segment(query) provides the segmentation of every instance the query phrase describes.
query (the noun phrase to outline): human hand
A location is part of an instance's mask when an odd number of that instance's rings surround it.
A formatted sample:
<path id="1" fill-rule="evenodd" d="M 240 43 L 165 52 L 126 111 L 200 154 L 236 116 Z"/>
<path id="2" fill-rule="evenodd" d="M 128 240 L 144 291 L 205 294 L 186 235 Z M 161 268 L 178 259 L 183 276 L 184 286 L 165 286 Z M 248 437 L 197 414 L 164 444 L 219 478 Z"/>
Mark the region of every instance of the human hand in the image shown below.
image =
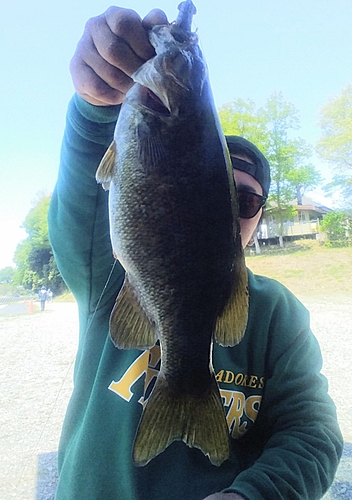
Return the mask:
<path id="1" fill-rule="evenodd" d="M 242 496 L 236 493 L 216 493 L 206 497 L 204 500 L 245 500 Z"/>
<path id="2" fill-rule="evenodd" d="M 157 24 L 168 24 L 167 18 L 164 12 L 158 9 L 154 9 L 142 20 L 134 10 L 116 7 L 110 7 L 104 14 L 92 18 L 87 22 L 83 33 L 70 64 L 70 71 L 76 92 L 89 103 L 99 106 L 116 105 L 122 103 L 126 93 L 133 84 L 130 76 L 147 60 L 155 55 L 154 49 L 148 39 L 147 30 Z"/>

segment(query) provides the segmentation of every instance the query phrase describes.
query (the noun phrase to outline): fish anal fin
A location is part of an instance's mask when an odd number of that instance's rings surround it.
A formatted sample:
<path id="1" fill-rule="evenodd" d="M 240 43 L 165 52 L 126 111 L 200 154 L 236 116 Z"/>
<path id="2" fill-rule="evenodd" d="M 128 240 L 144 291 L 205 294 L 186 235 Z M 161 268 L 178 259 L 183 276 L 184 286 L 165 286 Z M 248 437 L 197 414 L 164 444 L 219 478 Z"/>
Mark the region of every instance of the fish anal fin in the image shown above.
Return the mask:
<path id="1" fill-rule="evenodd" d="M 112 180 L 115 166 L 116 152 L 116 144 L 113 140 L 103 157 L 98 167 L 96 174 L 96 179 L 98 183 L 102 184 L 104 189 L 108 191 L 111 180 Z"/>
<path id="2" fill-rule="evenodd" d="M 208 457 L 212 464 L 219 466 L 229 457 L 230 449 L 229 431 L 218 387 L 214 378 L 211 390 L 207 395 L 200 397 L 184 394 L 175 395 L 169 389 L 168 385 L 161 372 L 158 377 L 156 384 L 144 408 L 135 439 L 133 454 L 133 459 L 136 465 L 143 466 L 163 451 L 174 441 L 180 440 L 190 447 L 199 449 Z"/>
<path id="3" fill-rule="evenodd" d="M 249 299 L 248 284 L 248 275 L 242 250 L 240 248 L 241 252 L 235 261 L 232 275 L 232 290 L 228 301 L 219 317 L 217 319 L 214 332 L 214 338 L 219 345 L 226 346 L 233 346 L 239 343 L 242 339 L 246 329 L 248 318 Z"/>
<path id="4" fill-rule="evenodd" d="M 115 346 L 122 349 L 133 349 L 131 348 L 146 349 L 152 347 L 156 341 L 156 337 L 154 329 L 146 314 L 143 309 L 133 286 L 126 275 L 124 283 L 117 298 L 112 312 L 110 318 L 110 336 Z"/>

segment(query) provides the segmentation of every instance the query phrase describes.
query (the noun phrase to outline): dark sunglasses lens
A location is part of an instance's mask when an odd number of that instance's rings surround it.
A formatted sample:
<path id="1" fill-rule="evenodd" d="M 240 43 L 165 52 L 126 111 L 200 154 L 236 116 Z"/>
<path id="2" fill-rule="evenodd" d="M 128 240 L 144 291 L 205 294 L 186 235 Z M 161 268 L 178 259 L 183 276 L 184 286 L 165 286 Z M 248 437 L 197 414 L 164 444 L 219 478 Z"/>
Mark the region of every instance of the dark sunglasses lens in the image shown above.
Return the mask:
<path id="1" fill-rule="evenodd" d="M 254 193 L 246 192 L 240 192 L 239 190 L 238 194 L 239 212 L 239 217 L 249 219 L 254 217 L 258 213 L 260 209 L 265 203 L 265 199 L 261 196 Z"/>

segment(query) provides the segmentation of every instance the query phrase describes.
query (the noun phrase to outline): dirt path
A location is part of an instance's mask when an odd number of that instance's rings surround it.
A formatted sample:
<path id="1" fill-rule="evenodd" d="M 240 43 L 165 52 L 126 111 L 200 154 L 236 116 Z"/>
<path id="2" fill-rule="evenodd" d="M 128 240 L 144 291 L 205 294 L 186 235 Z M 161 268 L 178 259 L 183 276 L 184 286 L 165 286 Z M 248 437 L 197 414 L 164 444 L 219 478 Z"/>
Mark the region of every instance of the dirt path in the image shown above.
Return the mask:
<path id="1" fill-rule="evenodd" d="M 36 496 L 38 464 L 40 472 L 50 480 L 50 471 L 44 471 L 43 466 L 47 461 L 48 454 L 56 451 L 63 418 L 68 399 L 72 389 L 72 370 L 77 341 L 78 323 L 77 306 L 72 303 L 54 303 L 47 304 L 46 311 L 16 316 L 0 316 L 0 388 L 1 398 L 0 459 L 0 500 L 17 499 L 26 500 L 38 498 L 49 500 L 50 496 Z M 52 480 L 55 480 L 55 461 L 47 465 L 52 468 Z M 49 484 L 46 489 L 49 494 L 50 489 Z"/>
<path id="2" fill-rule="evenodd" d="M 328 493 L 324 496 L 324 500 L 352 500 L 352 386 L 350 381 L 352 353 L 352 296 L 314 298 L 301 296 L 300 298 L 310 312 L 312 329 L 320 344 L 324 362 L 322 371 L 329 380 L 329 391 L 336 405 L 340 425 L 345 441 L 344 454 L 339 466 L 334 483 Z"/>
<path id="3" fill-rule="evenodd" d="M 62 423 L 68 399 L 72 389 L 72 372 L 77 340 L 78 324 L 77 308 L 74 303 L 48 303 L 45 311 L 13 316 L 0 315 L 0 384 L 1 406 L 0 449 L 0 500 L 52 500 L 56 479 L 56 452 Z M 346 441 L 345 453 L 333 486 L 323 500 L 352 500 L 352 390 L 349 378 L 352 355 L 352 314 L 351 299 L 314 299 L 301 297 L 311 313 L 313 330 L 321 345 L 324 357 L 324 372 L 330 381 L 330 391 L 337 405 L 341 427 Z"/>

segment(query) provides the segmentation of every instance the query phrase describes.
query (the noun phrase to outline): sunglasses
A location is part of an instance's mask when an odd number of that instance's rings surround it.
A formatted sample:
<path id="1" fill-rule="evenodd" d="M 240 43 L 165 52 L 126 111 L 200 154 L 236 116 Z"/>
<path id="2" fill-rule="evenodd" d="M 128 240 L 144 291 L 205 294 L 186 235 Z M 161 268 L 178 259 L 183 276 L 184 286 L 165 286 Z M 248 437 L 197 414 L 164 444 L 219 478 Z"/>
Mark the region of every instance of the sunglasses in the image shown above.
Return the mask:
<path id="1" fill-rule="evenodd" d="M 237 190 L 237 196 L 239 208 L 239 217 L 245 219 L 249 219 L 253 218 L 266 203 L 266 197 L 260 195 L 252 192 Z"/>

